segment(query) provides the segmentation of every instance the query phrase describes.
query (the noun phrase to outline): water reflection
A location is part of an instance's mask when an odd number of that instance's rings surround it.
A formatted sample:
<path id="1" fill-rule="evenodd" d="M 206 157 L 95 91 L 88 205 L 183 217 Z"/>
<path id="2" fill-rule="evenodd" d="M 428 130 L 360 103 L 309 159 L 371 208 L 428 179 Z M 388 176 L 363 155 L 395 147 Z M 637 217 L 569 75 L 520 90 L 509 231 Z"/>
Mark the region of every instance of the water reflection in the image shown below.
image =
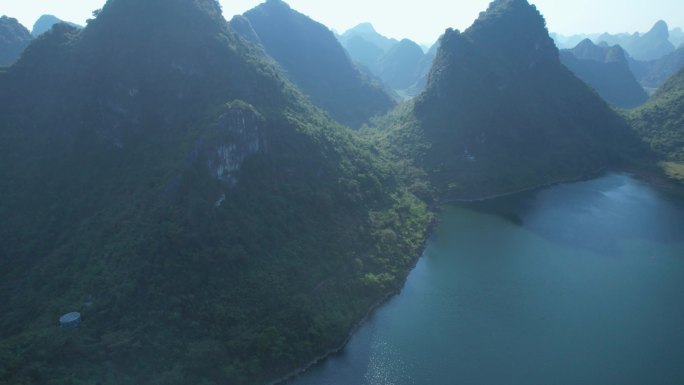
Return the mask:
<path id="1" fill-rule="evenodd" d="M 401 294 L 377 311 L 352 339 L 343 354 L 333 357 L 293 382 L 297 385 L 482 385 L 579 384 L 664 385 L 684 384 L 684 203 L 624 175 L 610 175 L 597 180 L 561 186 L 486 203 L 448 208 L 441 215 L 441 221 Z"/>

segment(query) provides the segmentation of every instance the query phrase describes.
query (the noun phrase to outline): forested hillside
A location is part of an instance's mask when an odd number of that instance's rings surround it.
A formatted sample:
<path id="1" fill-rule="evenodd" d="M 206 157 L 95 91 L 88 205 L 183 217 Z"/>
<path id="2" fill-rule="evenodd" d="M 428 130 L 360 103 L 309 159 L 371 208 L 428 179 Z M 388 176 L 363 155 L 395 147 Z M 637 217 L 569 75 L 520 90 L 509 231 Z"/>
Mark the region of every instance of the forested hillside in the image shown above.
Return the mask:
<path id="1" fill-rule="evenodd" d="M 261 384 L 278 377 L 338 345 L 372 305 L 399 286 L 418 255 L 429 218 L 425 206 L 400 185 L 393 166 L 376 149 L 314 107 L 280 73 L 257 47 L 240 38 L 227 24 L 216 0 L 110 0 L 83 31 L 61 23 L 35 40 L 16 65 L 0 74 L 0 243 L 0 384 Z M 58 316 L 71 311 L 80 311 L 84 320 L 78 330 L 59 329 Z"/>

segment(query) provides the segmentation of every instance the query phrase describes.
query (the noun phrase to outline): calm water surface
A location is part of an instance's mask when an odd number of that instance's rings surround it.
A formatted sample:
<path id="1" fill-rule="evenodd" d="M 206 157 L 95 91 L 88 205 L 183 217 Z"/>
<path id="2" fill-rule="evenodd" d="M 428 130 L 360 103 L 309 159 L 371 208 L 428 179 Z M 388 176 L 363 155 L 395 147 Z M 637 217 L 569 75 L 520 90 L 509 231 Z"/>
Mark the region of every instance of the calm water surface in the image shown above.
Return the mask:
<path id="1" fill-rule="evenodd" d="M 448 207 L 441 215 L 441 222 L 401 294 L 384 306 L 359 330 L 342 353 L 331 358 L 291 383 L 297 385 L 537 385 L 631 385 L 684 385 L 684 203 L 626 175 L 610 175 L 593 181 L 563 185 L 537 192 L 464 207 Z"/>

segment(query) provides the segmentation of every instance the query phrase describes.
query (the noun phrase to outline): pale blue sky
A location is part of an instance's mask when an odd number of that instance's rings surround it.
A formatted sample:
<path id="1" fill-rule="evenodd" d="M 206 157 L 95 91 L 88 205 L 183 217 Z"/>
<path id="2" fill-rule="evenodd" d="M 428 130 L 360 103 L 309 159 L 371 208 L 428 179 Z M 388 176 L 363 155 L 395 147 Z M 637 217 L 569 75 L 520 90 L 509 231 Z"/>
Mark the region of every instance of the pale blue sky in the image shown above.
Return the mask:
<path id="1" fill-rule="evenodd" d="M 407 37 L 420 43 L 430 44 L 448 27 L 464 29 L 470 25 L 480 12 L 486 8 L 490 0 L 464 0 L 458 1 L 436 0 L 402 1 L 390 0 L 289 0 L 289 4 L 295 9 L 341 32 L 361 22 L 371 21 L 380 33 L 395 38 Z M 532 0 L 546 17 L 550 31 L 564 34 L 604 32 L 623 32 L 646 31 L 659 19 L 667 21 L 671 28 L 684 26 L 684 2 L 680 0 Z M 53 14 L 65 20 L 83 24 L 93 10 L 101 7 L 106 0 L 0 0 L 0 13 L 15 17 L 30 29 L 37 18 L 42 14 Z M 220 0 L 227 18 L 245 11 L 259 4 L 262 0 Z"/>

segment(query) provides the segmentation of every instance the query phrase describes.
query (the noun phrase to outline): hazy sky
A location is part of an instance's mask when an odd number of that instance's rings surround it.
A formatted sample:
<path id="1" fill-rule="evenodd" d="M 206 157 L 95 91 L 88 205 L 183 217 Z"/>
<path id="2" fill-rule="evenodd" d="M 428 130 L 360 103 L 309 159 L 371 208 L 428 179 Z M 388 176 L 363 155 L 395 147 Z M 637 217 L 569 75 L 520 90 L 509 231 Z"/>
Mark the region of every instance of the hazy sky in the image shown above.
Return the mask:
<path id="1" fill-rule="evenodd" d="M 391 0 L 289 0 L 289 4 L 295 9 L 336 30 L 341 32 L 361 22 L 371 21 L 378 31 L 387 36 L 398 38 L 407 37 L 420 43 L 430 44 L 448 27 L 464 30 L 475 20 L 480 11 L 485 10 L 490 0 L 462 0 L 458 1 L 436 0 L 403 1 Z M 667 21 L 671 28 L 684 26 L 684 2 L 679 0 L 532 0 L 545 16 L 550 30 L 564 34 L 604 32 L 623 32 L 646 31 L 659 19 Z M 0 13 L 16 18 L 30 29 L 37 18 L 42 14 L 53 14 L 62 19 L 83 24 L 93 10 L 101 8 L 106 0 L 0 0 Z M 262 0 L 220 0 L 227 18 L 245 11 L 259 4 Z"/>

